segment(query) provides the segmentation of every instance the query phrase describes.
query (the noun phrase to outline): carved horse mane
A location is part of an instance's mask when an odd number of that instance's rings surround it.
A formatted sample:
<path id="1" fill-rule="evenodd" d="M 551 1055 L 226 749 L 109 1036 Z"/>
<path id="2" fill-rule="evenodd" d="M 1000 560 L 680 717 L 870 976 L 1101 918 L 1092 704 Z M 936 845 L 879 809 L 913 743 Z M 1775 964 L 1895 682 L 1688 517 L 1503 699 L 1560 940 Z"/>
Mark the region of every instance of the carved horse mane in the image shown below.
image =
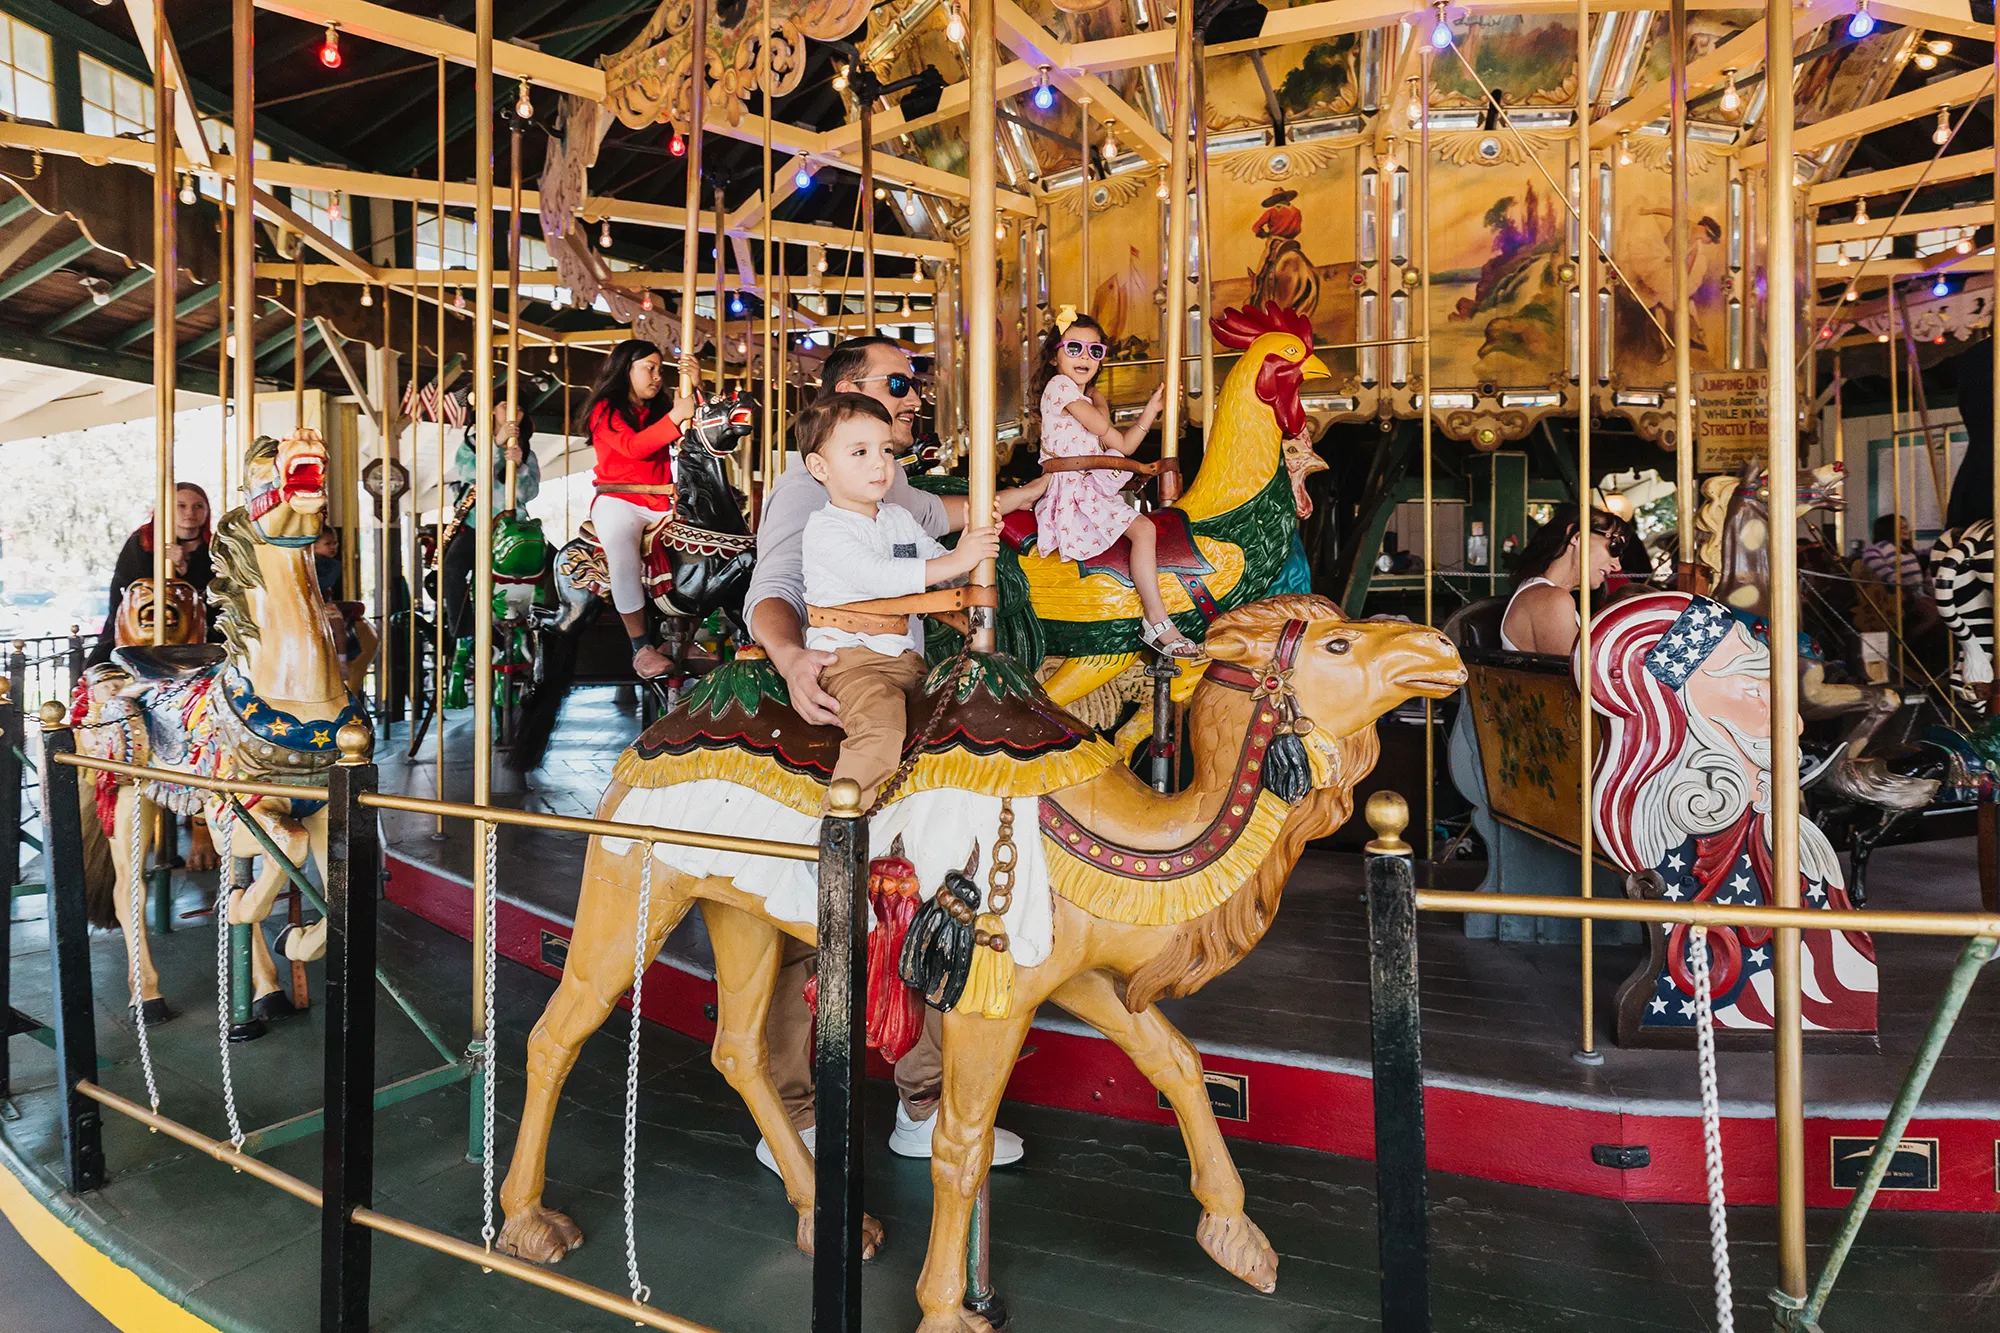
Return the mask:
<path id="1" fill-rule="evenodd" d="M 1770 579 L 1771 488 L 1762 466 L 1747 463 L 1738 475 L 1712 477 L 1703 483 L 1704 502 L 1696 519 L 1703 538 L 1699 554 L 1711 577 L 1712 596 L 1734 609 L 1767 616 Z M 1793 517 L 1841 504 L 1845 471 L 1837 464 L 1798 470 L 1795 475 Z"/>

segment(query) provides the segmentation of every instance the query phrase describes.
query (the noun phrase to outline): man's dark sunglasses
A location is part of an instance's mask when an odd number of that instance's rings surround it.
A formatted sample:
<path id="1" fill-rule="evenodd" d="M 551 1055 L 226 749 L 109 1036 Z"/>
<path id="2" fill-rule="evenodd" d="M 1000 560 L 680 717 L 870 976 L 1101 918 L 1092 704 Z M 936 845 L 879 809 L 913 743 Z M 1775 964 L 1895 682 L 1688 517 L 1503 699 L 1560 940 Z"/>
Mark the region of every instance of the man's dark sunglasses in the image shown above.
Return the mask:
<path id="1" fill-rule="evenodd" d="M 1061 343 L 1061 350 L 1072 357 L 1088 356 L 1090 360 L 1101 361 L 1104 357 L 1108 348 L 1103 342 L 1085 343 L 1079 340 L 1071 339 Z"/>
<path id="2" fill-rule="evenodd" d="M 858 385 L 878 381 L 883 381 L 887 393 L 891 398 L 900 399 L 908 396 L 916 390 L 917 382 L 914 376 L 898 372 L 884 375 L 863 377 L 850 382 Z"/>

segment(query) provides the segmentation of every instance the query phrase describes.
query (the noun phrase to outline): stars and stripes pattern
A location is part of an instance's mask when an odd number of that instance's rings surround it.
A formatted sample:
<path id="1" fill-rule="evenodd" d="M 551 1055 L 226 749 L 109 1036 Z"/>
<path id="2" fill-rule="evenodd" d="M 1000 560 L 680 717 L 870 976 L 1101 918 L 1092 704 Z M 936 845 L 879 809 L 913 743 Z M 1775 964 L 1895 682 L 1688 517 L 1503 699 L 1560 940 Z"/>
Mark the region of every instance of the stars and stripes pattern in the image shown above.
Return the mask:
<path id="1" fill-rule="evenodd" d="M 1691 837 L 1665 855 L 1657 869 L 1669 901 L 1702 901 L 1741 906 L 1765 906 L 1771 869 L 1761 817 L 1752 815 L 1732 829 L 1706 838 Z M 1818 1030 L 1872 1031 L 1876 1028 L 1877 976 L 1872 942 L 1865 933 L 1840 931 L 1806 931 L 1801 956 L 1805 1027 Z M 1770 1029 L 1775 1023 L 1772 931 L 1731 927 L 1708 931 L 1716 1026 L 1737 1029 Z M 1662 924 L 1668 953 L 1642 1017 L 1644 1027 L 1692 1029 L 1695 1024 L 1694 988 L 1689 957 L 1694 941 L 1687 925 Z M 1802 876 L 1801 903 L 1812 908 L 1850 908 L 1843 885 Z"/>
<path id="2" fill-rule="evenodd" d="M 410 421 L 435 423 L 441 420 L 446 424 L 462 428 L 470 417 L 471 384 L 469 380 L 459 384 L 463 369 L 463 356 L 455 354 L 447 361 L 443 371 L 420 386 L 414 380 L 406 386 L 401 409 L 403 416 Z"/>
<path id="3" fill-rule="evenodd" d="M 1993 561 L 1993 524 L 1983 519 L 1968 525 L 1962 532 L 1942 534 L 1929 553 L 1933 590 L 1938 610 L 1961 648 L 1953 667 L 1954 683 L 1965 689 L 1991 681 L 1994 630 Z"/>

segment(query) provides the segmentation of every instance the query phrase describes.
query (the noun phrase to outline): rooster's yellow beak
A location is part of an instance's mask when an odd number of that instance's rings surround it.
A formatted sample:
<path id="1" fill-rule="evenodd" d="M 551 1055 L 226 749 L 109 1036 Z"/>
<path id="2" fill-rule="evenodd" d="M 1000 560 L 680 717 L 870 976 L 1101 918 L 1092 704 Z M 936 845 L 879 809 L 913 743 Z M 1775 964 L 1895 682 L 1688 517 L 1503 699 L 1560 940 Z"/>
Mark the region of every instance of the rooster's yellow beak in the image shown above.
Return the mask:
<path id="1" fill-rule="evenodd" d="M 1332 373 L 1326 364 L 1316 355 L 1309 355 L 1301 364 L 1302 377 L 1307 380 L 1327 379 L 1332 377 Z"/>

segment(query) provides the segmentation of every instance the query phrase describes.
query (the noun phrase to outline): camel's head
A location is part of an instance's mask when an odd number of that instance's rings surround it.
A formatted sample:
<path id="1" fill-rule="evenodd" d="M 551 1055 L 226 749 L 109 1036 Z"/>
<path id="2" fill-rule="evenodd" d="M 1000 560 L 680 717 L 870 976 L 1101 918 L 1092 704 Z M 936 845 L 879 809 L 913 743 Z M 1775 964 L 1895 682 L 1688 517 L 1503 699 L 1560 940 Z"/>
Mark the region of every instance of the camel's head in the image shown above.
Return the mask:
<path id="1" fill-rule="evenodd" d="M 1250 679 L 1253 693 L 1289 695 L 1297 710 L 1294 731 L 1304 743 L 1312 762 L 1313 786 L 1326 786 L 1333 772 L 1336 743 L 1371 726 L 1378 717 L 1411 697 L 1443 698 L 1465 683 L 1467 674 L 1454 645 L 1438 630 L 1397 620 L 1348 620 L 1330 598 L 1297 594 L 1264 599 L 1223 615 L 1211 625 L 1204 645 L 1210 658 L 1229 667 L 1226 675 L 1212 665 L 1208 675 L 1221 683 Z"/>
<path id="2" fill-rule="evenodd" d="M 248 453 L 245 471 L 246 508 L 259 540 L 278 546 L 299 547 L 310 545 L 320 535 L 327 505 L 326 480 L 328 452 L 317 430 L 302 427 L 281 442 L 260 436 Z"/>
<path id="3" fill-rule="evenodd" d="M 163 603 L 155 597 L 153 579 L 145 576 L 129 583 L 120 605 L 115 625 L 116 643 L 121 646 L 152 644 L 156 620 L 163 616 L 165 627 L 162 643 L 173 645 L 197 643 L 206 637 L 207 627 L 205 609 L 195 588 L 185 581 L 170 578 L 167 582 L 168 595 Z"/>
<path id="4" fill-rule="evenodd" d="M 1313 330 L 1306 316 L 1273 303 L 1249 310 L 1229 309 L 1212 323 L 1215 340 L 1227 347 L 1243 350 L 1244 355 L 1228 377 L 1254 376 L 1257 398 L 1271 409 L 1283 437 L 1304 435 L 1308 422 L 1300 394 L 1304 380 L 1329 378 L 1332 372 L 1313 352 Z"/>

